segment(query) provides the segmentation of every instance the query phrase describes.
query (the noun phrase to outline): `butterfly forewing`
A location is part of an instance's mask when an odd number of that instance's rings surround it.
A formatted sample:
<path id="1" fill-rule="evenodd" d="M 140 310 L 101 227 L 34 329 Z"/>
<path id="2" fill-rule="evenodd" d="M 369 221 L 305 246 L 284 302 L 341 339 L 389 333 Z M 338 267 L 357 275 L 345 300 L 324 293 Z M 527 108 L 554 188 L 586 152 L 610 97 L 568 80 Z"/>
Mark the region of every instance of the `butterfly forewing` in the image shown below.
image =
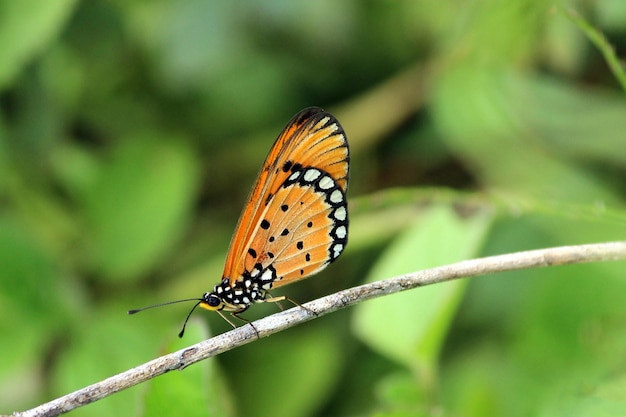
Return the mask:
<path id="1" fill-rule="evenodd" d="M 242 214 L 230 245 L 223 276 L 232 283 L 241 279 L 245 271 L 250 272 L 258 263 L 265 269 L 271 264 L 276 271 L 277 278 L 274 286 L 283 285 L 305 277 L 319 271 L 339 256 L 347 241 L 347 205 L 345 193 L 347 188 L 349 164 L 349 149 L 344 132 L 337 120 L 331 115 L 318 108 L 308 108 L 295 115 L 276 140 L 265 161 Z"/>

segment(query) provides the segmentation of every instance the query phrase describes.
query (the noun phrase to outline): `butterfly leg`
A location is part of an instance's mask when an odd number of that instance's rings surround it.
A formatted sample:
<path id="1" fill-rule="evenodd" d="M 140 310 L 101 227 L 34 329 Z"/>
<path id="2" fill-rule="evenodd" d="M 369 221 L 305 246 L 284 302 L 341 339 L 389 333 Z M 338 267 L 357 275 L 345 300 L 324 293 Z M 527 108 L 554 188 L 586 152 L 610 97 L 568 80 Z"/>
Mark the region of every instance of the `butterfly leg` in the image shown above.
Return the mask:
<path id="1" fill-rule="evenodd" d="M 276 303 L 281 310 L 281 311 L 285 311 L 280 303 L 280 301 L 288 301 L 294 305 L 299 307 L 307 311 L 316 317 L 319 315 L 314 311 L 304 306 L 292 299 L 288 297 L 284 296 L 274 297 L 270 294 L 267 291 L 266 293 L 269 297 L 265 298 L 265 302 L 271 302 Z"/>
<path id="2" fill-rule="evenodd" d="M 261 338 L 257 330 L 250 320 L 240 316 L 239 314 L 247 310 L 248 306 L 245 307 L 240 309 L 236 311 L 230 313 L 232 317 L 233 317 L 250 325 L 254 331 L 257 337 L 257 338 Z M 230 320 L 226 319 L 235 329 L 236 327 Z M 225 318 L 226 317 L 222 315 L 222 317 L 224 317 Z"/>
<path id="3" fill-rule="evenodd" d="M 235 329 L 237 328 L 236 324 L 234 323 L 224 315 L 221 311 L 217 310 L 216 312 L 226 321 Z M 238 317 L 237 318 L 244 320 L 242 318 Z M 235 314 L 231 313 L 232 316 L 235 316 L 233 315 Z"/>

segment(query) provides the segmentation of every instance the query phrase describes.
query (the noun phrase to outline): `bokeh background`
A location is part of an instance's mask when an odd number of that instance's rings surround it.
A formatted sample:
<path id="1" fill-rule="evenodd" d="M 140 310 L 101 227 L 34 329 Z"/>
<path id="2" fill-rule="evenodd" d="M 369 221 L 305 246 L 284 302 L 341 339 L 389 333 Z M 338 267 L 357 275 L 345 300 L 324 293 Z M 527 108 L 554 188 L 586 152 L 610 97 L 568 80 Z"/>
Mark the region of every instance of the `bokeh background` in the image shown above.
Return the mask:
<path id="1" fill-rule="evenodd" d="M 343 256 L 320 275 L 279 291 L 301 302 L 368 281 L 479 256 L 560 245 L 623 240 L 626 232 L 626 99 L 619 77 L 573 16 L 582 17 L 606 36 L 618 56 L 626 57 L 626 4 L 623 0 L 343 1 L 111 0 L 0 1 L 0 413 L 29 408 L 230 328 L 214 313 L 196 311 L 182 342 L 176 336 L 191 305 L 175 305 L 127 317 L 127 309 L 200 295 L 219 281 L 231 233 L 260 164 L 283 125 L 300 109 L 314 104 L 334 113 L 343 124 L 351 145 L 350 242 Z M 626 416 L 626 264 L 617 262 L 516 272 L 432 286 L 364 303 L 154 380 L 71 413 L 77 416 L 611 416 Z M 275 305 L 258 305 L 244 314 L 251 320 L 277 311 Z"/>

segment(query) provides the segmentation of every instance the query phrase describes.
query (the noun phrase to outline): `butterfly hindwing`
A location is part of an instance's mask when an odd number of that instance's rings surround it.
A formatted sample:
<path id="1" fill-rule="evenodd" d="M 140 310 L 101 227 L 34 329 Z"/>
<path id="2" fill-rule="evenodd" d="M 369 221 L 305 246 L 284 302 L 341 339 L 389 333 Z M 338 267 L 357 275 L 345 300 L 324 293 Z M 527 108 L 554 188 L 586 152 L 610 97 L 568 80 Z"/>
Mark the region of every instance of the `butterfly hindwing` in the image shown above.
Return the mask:
<path id="1" fill-rule="evenodd" d="M 347 242 L 347 204 L 344 192 L 329 174 L 316 168 L 303 168 L 294 172 L 272 198 L 266 208 L 255 232 L 251 245 L 252 250 L 248 250 L 245 265 L 246 270 L 250 270 L 259 262 L 265 270 L 271 264 L 276 271 L 276 282 L 272 285 L 275 287 L 299 280 L 317 272 L 336 259 L 343 250 Z"/>

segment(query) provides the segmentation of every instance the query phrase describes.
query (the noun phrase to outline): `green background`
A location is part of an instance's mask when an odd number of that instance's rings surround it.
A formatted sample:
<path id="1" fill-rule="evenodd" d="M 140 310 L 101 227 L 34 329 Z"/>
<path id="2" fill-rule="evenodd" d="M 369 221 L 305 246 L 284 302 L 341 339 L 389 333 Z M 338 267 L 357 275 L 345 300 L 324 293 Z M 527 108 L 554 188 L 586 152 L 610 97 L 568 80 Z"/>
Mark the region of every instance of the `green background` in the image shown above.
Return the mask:
<path id="1" fill-rule="evenodd" d="M 0 413 L 24 410 L 230 328 L 218 315 L 196 311 L 182 342 L 176 336 L 191 305 L 175 305 L 128 317 L 127 309 L 203 294 L 219 281 L 230 236 L 258 169 L 280 129 L 299 109 L 316 104 L 334 113 L 345 128 L 351 145 L 350 240 L 344 255 L 320 275 L 276 292 L 302 302 L 368 281 L 475 257 L 553 246 L 620 240 L 626 236 L 626 94 L 599 50 L 559 6 L 571 7 L 606 35 L 620 57 L 626 56 L 626 2 L 620 0 L 558 2 L 538 0 L 342 1 L 114 0 L 0 1 Z M 626 415 L 626 264 L 619 262 L 530 270 L 435 285 L 364 303 L 151 381 L 71 413 L 86 416 L 622 416 Z M 244 314 L 251 320 L 277 311 L 275 305 L 257 305 Z"/>

